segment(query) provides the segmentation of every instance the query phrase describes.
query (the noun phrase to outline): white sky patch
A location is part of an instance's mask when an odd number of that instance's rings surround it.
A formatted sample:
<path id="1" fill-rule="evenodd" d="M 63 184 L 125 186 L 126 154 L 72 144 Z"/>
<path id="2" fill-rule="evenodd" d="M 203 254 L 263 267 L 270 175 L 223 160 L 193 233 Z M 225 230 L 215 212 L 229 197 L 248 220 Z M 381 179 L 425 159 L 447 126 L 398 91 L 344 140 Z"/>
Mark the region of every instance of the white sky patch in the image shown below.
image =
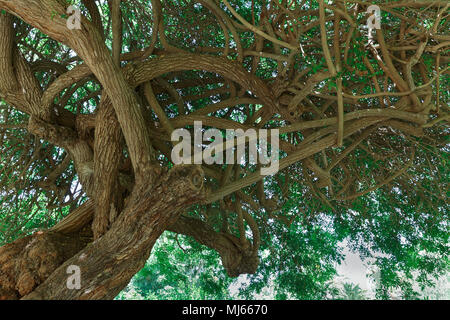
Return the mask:
<path id="1" fill-rule="evenodd" d="M 346 245 L 344 250 L 345 258 L 343 262 L 336 267 L 338 275 L 348 279 L 348 281 L 358 285 L 362 289 L 370 293 L 375 289 L 371 281 L 367 276 L 369 272 L 369 268 L 361 259 L 359 255 L 350 251 Z"/>

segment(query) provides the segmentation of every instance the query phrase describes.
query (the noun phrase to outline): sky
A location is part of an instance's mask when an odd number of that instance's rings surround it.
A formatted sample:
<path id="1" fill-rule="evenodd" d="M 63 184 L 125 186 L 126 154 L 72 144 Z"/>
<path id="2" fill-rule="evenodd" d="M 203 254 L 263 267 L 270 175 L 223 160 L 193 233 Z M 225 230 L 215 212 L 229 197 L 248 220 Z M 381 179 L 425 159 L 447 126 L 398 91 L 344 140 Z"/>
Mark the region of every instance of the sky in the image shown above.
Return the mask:
<path id="1" fill-rule="evenodd" d="M 362 289 L 368 292 L 373 294 L 374 290 L 374 286 L 367 276 L 369 270 L 365 264 L 361 259 L 358 254 L 351 252 L 346 246 L 344 251 L 345 257 L 344 261 L 339 265 L 338 265 L 336 269 L 341 279 L 341 277 L 349 280 L 345 282 L 351 282 L 358 285 Z"/>

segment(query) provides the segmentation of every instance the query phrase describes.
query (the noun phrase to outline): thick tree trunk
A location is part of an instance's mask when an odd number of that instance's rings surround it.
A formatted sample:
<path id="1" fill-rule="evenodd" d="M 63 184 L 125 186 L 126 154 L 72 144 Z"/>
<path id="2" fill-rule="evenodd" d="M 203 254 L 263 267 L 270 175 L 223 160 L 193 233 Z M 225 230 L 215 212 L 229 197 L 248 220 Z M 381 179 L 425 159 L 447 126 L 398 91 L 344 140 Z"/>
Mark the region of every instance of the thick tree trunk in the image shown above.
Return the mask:
<path id="1" fill-rule="evenodd" d="M 127 208 L 104 236 L 93 242 L 93 235 L 91 226 L 95 210 L 95 201 L 89 200 L 48 231 L 36 233 L 0 248 L 0 299 L 103 299 L 114 298 L 127 284 L 131 278 L 144 264 L 157 238 L 166 230 L 191 237 L 200 243 L 218 252 L 222 259 L 222 263 L 229 276 L 236 277 L 243 273 L 255 273 L 259 263 L 257 252 L 250 245 L 242 246 L 241 239 L 228 233 L 218 232 L 202 220 L 185 216 L 178 216 L 190 203 L 203 200 L 203 192 L 196 186 L 201 176 L 201 171 L 195 168 L 181 167 L 175 169 L 170 175 L 171 179 L 163 178 L 156 188 L 150 191 L 143 189 L 139 196 L 129 200 Z M 75 265 L 81 268 L 82 289 L 78 290 L 67 290 L 66 281 L 69 276 L 66 272 L 69 265 Z M 175 176 L 181 179 L 177 184 Z"/>
<path id="2" fill-rule="evenodd" d="M 86 246 L 88 238 L 82 236 L 90 230 L 85 228 L 70 234 L 52 231 L 42 233 L 40 232 L 0 248 L 0 299 L 112 299 L 126 286 L 134 274 L 138 272 L 144 265 L 154 244 L 165 229 L 176 221 L 183 209 L 203 199 L 202 185 L 203 181 L 203 172 L 197 167 L 174 167 L 169 173 L 163 174 L 160 180 L 152 187 L 141 185 L 136 186 L 124 210 L 106 234 Z M 78 266 L 81 271 L 81 289 L 67 289 L 67 268 L 72 265 Z"/>

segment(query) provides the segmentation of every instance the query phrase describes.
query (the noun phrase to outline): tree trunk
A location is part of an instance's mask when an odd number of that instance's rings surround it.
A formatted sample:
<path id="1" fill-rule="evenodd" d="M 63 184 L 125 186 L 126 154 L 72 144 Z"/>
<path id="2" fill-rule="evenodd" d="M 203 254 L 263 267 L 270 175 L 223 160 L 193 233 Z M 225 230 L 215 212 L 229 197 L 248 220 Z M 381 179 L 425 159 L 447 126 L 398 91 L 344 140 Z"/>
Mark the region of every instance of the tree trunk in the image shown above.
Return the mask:
<path id="1" fill-rule="evenodd" d="M 85 233 L 91 231 L 87 228 L 68 234 L 51 230 L 47 232 L 39 232 L 0 248 L 0 299 L 112 299 L 127 285 L 130 280 L 144 265 L 155 242 L 166 228 L 175 222 L 183 210 L 196 202 L 203 200 L 204 195 L 202 190 L 203 172 L 197 167 L 182 166 L 173 168 L 170 172 L 164 174 L 154 186 L 136 185 L 124 210 L 106 233 L 102 237 L 87 245 L 89 239 Z M 81 289 L 69 289 L 66 284 L 68 279 L 67 268 L 72 265 L 78 266 L 81 271 Z"/>

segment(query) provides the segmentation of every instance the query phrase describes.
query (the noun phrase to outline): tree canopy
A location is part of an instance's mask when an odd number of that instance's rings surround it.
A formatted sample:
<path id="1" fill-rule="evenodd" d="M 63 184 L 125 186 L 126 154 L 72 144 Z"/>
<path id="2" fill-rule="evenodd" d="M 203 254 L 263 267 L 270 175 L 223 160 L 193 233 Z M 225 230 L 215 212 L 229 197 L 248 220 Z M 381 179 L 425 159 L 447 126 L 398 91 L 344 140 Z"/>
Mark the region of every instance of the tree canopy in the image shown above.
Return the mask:
<path id="1" fill-rule="evenodd" d="M 331 292 L 330 282 L 343 258 L 342 241 L 376 266 L 378 278 L 377 297 L 386 298 L 396 289 L 406 298 L 419 297 L 414 284 L 425 287 L 448 270 L 449 228 L 448 191 L 449 48 L 449 1 L 376 1 L 378 12 L 369 1 L 351 0 L 73 0 L 0 0 L 0 246 L 0 299 L 97 299 L 117 297 L 137 272 L 133 282 L 142 298 L 230 298 L 229 287 L 235 277 L 246 274 L 247 281 L 240 288 L 242 296 L 252 298 L 270 285 L 277 298 L 326 299 Z M 177 128 L 193 134 L 195 121 L 202 121 L 203 129 L 218 128 L 225 138 L 227 129 L 279 129 L 279 172 L 268 176 L 260 175 L 261 164 L 250 163 L 248 146 L 245 151 L 248 162 L 175 165 L 170 153 L 176 143 L 170 137 Z M 69 290 L 65 287 L 68 265 L 81 266 L 82 290 Z M 359 288 L 346 286 L 347 296 L 360 296 Z M 215 142 L 211 139 L 200 144 L 205 149 Z"/>

